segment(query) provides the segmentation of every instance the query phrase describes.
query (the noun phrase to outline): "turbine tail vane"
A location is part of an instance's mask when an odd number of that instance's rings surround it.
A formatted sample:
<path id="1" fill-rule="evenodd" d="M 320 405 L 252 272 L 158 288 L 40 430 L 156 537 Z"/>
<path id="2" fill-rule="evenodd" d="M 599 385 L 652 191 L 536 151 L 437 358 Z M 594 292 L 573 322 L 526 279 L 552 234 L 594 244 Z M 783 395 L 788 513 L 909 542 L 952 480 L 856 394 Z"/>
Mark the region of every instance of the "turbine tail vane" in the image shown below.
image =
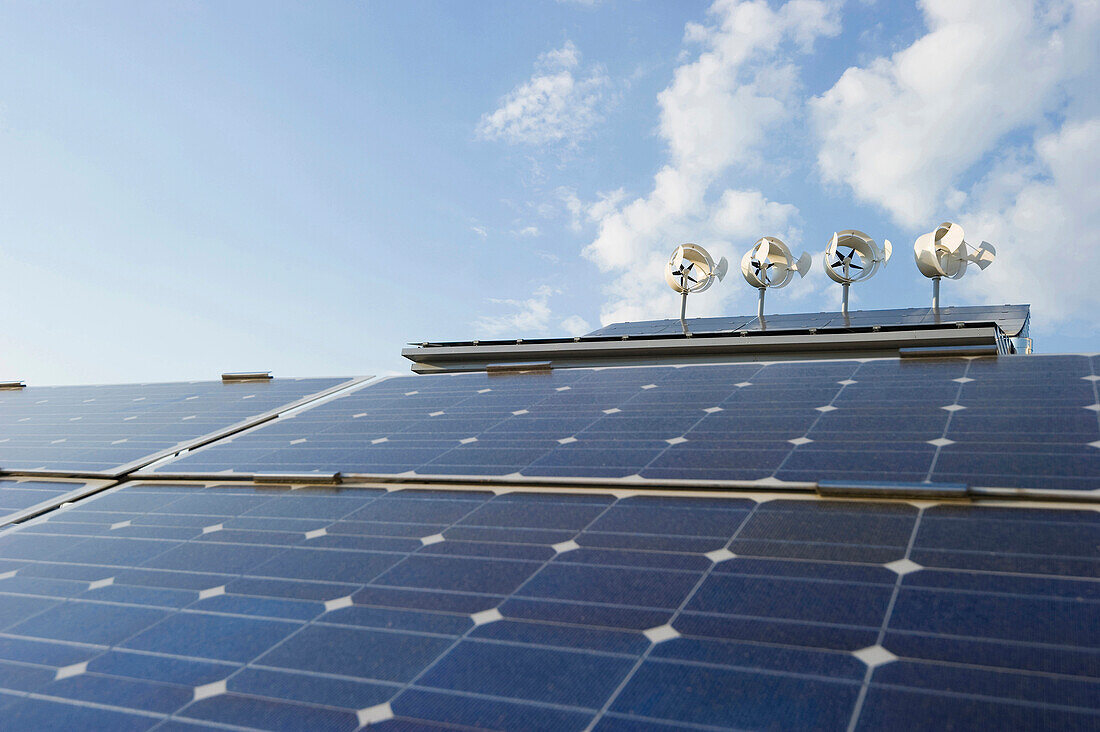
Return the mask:
<path id="1" fill-rule="evenodd" d="M 992 245 L 987 242 L 983 241 L 975 251 L 971 254 L 969 258 L 972 263 L 978 266 L 981 271 L 985 269 L 996 259 L 996 250 Z"/>
<path id="2" fill-rule="evenodd" d="M 797 261 L 794 263 L 793 269 L 798 272 L 801 278 L 804 278 L 811 268 L 812 266 L 812 257 L 809 253 L 804 251 Z"/>

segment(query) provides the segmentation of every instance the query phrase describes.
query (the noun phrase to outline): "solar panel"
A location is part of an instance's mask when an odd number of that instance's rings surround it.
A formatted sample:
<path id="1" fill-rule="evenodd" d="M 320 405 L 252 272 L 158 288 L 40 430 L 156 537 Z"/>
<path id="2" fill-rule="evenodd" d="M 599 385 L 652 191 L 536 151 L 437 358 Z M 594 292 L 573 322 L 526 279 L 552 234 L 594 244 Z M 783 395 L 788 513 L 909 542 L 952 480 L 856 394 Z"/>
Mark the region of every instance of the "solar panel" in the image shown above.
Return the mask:
<path id="1" fill-rule="evenodd" d="M 1091 728 L 1100 720 L 1100 590 L 1100 514 L 1070 506 L 1017 508 L 818 500 L 784 494 L 705 497 L 451 491 L 130 484 L 0 535 L 0 713 L 12 728 L 168 729 L 206 723 L 267 728 L 346 729 L 377 721 L 381 729 L 433 729 L 448 725 L 501 729 L 843 728 L 974 727 Z"/>
<path id="2" fill-rule="evenodd" d="M 100 386 L 32 387 L 16 390 L 0 390 L 0 468 L 8 472 L 42 471 L 119 474 L 180 447 L 197 442 L 296 403 L 354 382 L 344 379 L 280 379 L 236 383 L 194 382 Z"/>
<path id="3" fill-rule="evenodd" d="M 110 481 L 80 481 L 48 479 L 20 479 L 0 479 L 0 527 L 34 516 L 41 512 L 54 508 L 64 502 L 71 501 L 110 485 Z"/>
<path id="4" fill-rule="evenodd" d="M 1100 489 L 1100 428 L 1094 363 L 1086 356 L 1030 356 L 990 358 L 852 360 L 564 370 L 503 376 L 474 373 L 390 378 L 156 468 L 158 474 L 341 472 L 366 476 L 442 477 L 497 480 L 587 479 L 721 485 L 765 480 L 801 484 L 822 481 L 867 481 L 959 483 L 982 489 L 1088 491 Z"/>
<path id="5" fill-rule="evenodd" d="M 890 327 L 965 322 L 996 322 L 1009 337 L 1018 337 L 1027 326 L 1030 309 L 1028 305 L 1003 305 L 999 306 L 966 306 L 941 308 L 938 314 L 930 308 L 910 308 L 862 311 L 851 311 L 847 322 L 841 312 L 767 315 L 764 324 L 768 330 L 806 330 L 812 328 L 858 328 L 875 326 Z M 682 332 L 681 321 L 674 319 L 611 324 L 587 334 L 584 338 L 603 337 L 676 335 Z M 748 331 L 761 331 L 761 324 L 755 316 L 722 317 L 688 319 L 689 330 L 696 334 Z"/>

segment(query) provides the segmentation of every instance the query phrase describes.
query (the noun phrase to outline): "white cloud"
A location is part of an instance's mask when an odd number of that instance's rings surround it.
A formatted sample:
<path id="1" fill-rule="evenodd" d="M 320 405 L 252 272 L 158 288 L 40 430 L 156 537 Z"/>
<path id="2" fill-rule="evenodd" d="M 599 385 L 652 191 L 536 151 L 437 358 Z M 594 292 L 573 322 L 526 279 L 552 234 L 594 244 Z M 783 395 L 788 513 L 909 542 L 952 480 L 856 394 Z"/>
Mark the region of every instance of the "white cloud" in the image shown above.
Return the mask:
<path id="1" fill-rule="evenodd" d="M 574 189 L 562 186 L 556 189 L 555 193 L 557 197 L 565 207 L 570 217 L 570 227 L 575 231 L 581 231 L 581 223 L 584 216 L 584 205 Z"/>
<path id="2" fill-rule="evenodd" d="M 544 53 L 540 55 L 536 62 L 536 68 L 552 72 L 560 68 L 567 69 L 576 67 L 580 63 L 581 54 L 575 45 L 571 41 L 567 41 L 560 49 L 555 49 Z"/>
<path id="3" fill-rule="evenodd" d="M 953 185 L 1009 133 L 1043 123 L 1045 115 L 1063 103 L 1067 82 L 1096 72 L 1098 4 L 1094 0 L 1035 2 L 1028 0 L 924 0 L 921 4 L 929 32 L 890 58 L 877 58 L 865 67 L 850 67 L 830 90 L 811 102 L 816 130 L 822 140 L 817 163 L 826 180 L 849 185 L 858 198 L 883 206 L 900 223 L 911 226 L 930 222 L 947 198 L 957 205 L 961 200 Z"/>
<path id="4" fill-rule="evenodd" d="M 627 202 L 619 191 L 589 207 L 588 216 L 598 224 L 598 235 L 583 253 L 604 271 L 617 273 L 601 313 L 603 323 L 674 314 L 677 298 L 663 283 L 662 269 L 671 249 L 680 242 L 691 241 L 713 248 L 715 255 L 740 256 L 728 247 L 727 239 L 737 239 L 739 249 L 764 233 L 797 238 L 797 208 L 767 200 L 759 191 L 730 189 L 713 202 L 708 193 L 717 179 L 736 165 L 751 167 L 759 163 L 759 149 L 768 135 L 798 110 L 796 54 L 810 49 L 814 38 L 839 32 L 835 3 L 818 0 L 792 0 L 775 10 L 762 0 L 717 0 L 710 9 L 713 24 L 687 24 L 685 42 L 702 46 L 697 58 L 676 68 L 671 85 L 659 94 L 661 136 L 667 143 L 670 161 L 656 174 L 651 194 Z M 727 287 L 718 298 L 709 294 L 690 306 L 696 316 L 716 311 L 735 290 Z"/>
<path id="5" fill-rule="evenodd" d="M 513 312 L 495 316 L 483 316 L 474 323 L 481 334 L 496 335 L 504 333 L 538 333 L 546 330 L 552 314 L 549 305 L 549 299 L 556 292 L 548 286 L 541 286 L 535 290 L 530 298 L 524 300 L 491 298 L 490 302 L 496 305 L 511 308 Z"/>
<path id="6" fill-rule="evenodd" d="M 1094 85 L 1100 70 L 1100 4 L 1094 0 L 1031 2 L 1024 0 L 925 0 L 922 5 L 929 32 L 890 58 L 877 58 L 865 68 L 849 68 L 833 88 L 811 103 L 822 144 L 817 162 L 826 178 L 847 183 L 859 198 L 882 205 L 899 223 L 928 230 L 948 216 L 962 223 L 970 241 L 988 240 L 998 248 L 998 259 L 987 271 L 968 274 L 964 283 L 944 283 L 950 299 L 1032 303 L 1037 323 L 1092 316 L 1100 302 L 1094 274 L 1100 263 L 1100 184 L 1095 172 L 1100 166 L 1100 101 Z M 972 186 L 966 178 L 981 176 Z"/>
<path id="7" fill-rule="evenodd" d="M 602 192 L 598 194 L 598 200 L 594 203 L 588 205 L 584 211 L 586 218 L 590 221 L 597 222 L 614 213 L 620 206 L 627 196 L 626 191 L 620 188 L 610 192 Z"/>
<path id="8" fill-rule="evenodd" d="M 784 232 L 787 244 L 794 244 L 799 237 L 792 236 L 791 222 L 797 219 L 798 211 L 796 206 L 769 201 L 758 191 L 744 191 L 726 190 L 714 207 L 711 219 L 711 227 L 715 234 L 724 238 L 756 240 L 763 232 Z"/>
<path id="9" fill-rule="evenodd" d="M 576 336 L 583 335 L 593 330 L 588 322 L 579 316 L 574 315 L 568 317 L 561 321 L 560 328 L 565 335 L 572 336 Z"/>
<path id="10" fill-rule="evenodd" d="M 476 234 L 482 238 L 487 238 L 488 233 L 485 227 L 481 226 L 472 226 L 471 231 Z"/>
<path id="11" fill-rule="evenodd" d="M 522 237 L 537 237 L 541 234 L 538 226 L 530 225 L 513 232 L 516 235 Z"/>
<path id="12" fill-rule="evenodd" d="M 1100 263 L 1100 176 L 1100 116 L 1085 120 L 1067 122 L 1060 131 L 1037 138 L 1033 155 L 1025 158 L 1020 153 L 1008 154 L 980 184 L 970 197 L 971 205 L 958 216 L 970 241 L 992 241 L 999 251 L 996 262 L 980 274 L 967 274 L 965 283 L 944 283 L 944 287 L 957 287 L 959 297 L 997 302 L 1028 302 L 1034 306 L 1036 322 L 1052 322 L 1086 314 L 1092 316 L 1100 305 L 1100 291 L 1095 274 Z"/>
<path id="13" fill-rule="evenodd" d="M 494 316 L 482 316 L 474 324 L 480 335 L 492 336 L 506 334 L 510 336 L 523 335 L 546 335 L 551 331 L 550 324 L 555 319 L 549 302 L 553 296 L 560 294 L 559 290 L 544 285 L 535 289 L 530 297 L 522 300 L 512 299 L 489 299 L 492 304 L 510 309 L 510 312 Z M 559 321 L 557 335 L 579 335 L 591 331 L 587 322 L 578 315 L 571 315 Z"/>
<path id="14" fill-rule="evenodd" d="M 609 81 L 601 66 L 594 66 L 580 74 L 580 52 L 570 40 L 561 47 L 543 54 L 536 61 L 534 75 L 505 96 L 496 110 L 482 116 L 477 127 L 477 134 L 486 139 L 501 140 L 513 144 L 544 145 L 554 143 L 574 144 L 585 137 L 593 125 L 601 119 L 600 107 Z"/>

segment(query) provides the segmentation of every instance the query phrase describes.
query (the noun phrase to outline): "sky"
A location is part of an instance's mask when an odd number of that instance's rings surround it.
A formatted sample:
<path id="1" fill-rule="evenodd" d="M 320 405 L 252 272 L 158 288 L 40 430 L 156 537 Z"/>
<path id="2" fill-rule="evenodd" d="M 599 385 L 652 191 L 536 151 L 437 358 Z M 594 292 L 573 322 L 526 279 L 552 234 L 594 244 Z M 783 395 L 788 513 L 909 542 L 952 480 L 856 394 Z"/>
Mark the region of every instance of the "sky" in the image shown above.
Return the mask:
<path id="1" fill-rule="evenodd" d="M 612 322 L 678 316 L 678 297 L 663 281 L 663 267 L 678 243 L 696 242 L 734 265 L 727 279 L 689 300 L 689 316 L 752 314 L 757 296 L 736 270 L 741 257 L 760 236 L 773 235 L 816 258 L 810 275 L 768 295 L 768 313 L 836 310 L 841 290 L 823 275 L 821 256 L 834 230 L 858 229 L 894 245 L 886 270 L 852 288 L 852 309 L 925 306 L 932 287 L 913 264 L 913 240 L 945 220 L 959 223 L 970 242 L 990 241 L 999 254 L 991 267 L 942 284 L 943 304 L 1030 303 L 1037 352 L 1100 352 L 1096 313 L 1100 292 L 1100 1 L 948 0 L 832 0 L 361 2 L 94 2 L 7 0 L 0 6 L 0 377 L 39 385 L 212 379 L 224 371 L 271 370 L 279 377 L 407 373 L 400 350 L 407 342 L 578 335 Z"/>

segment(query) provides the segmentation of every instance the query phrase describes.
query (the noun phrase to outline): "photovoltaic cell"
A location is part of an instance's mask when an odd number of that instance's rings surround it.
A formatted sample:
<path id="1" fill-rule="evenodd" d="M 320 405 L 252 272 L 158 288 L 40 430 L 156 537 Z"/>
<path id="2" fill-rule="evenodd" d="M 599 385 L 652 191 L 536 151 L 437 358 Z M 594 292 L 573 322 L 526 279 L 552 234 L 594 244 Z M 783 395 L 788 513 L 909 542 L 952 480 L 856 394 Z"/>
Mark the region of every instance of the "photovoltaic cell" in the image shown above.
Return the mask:
<path id="1" fill-rule="evenodd" d="M 390 378 L 161 466 L 159 474 L 340 472 L 347 474 L 473 477 L 486 479 L 585 478 L 704 482 L 774 480 L 791 482 L 862 481 L 961 483 L 974 487 L 1083 491 L 1100 489 L 1100 410 L 1094 362 L 1085 356 L 1020 356 L 971 359 L 889 359 L 561 370 L 503 376 L 478 373 Z"/>
<path id="2" fill-rule="evenodd" d="M 279 379 L 268 381 L 227 383 L 207 382 L 59 387 L 31 387 L 18 390 L 0 390 L 0 469 L 11 472 L 37 470 L 110 473 L 150 458 L 175 446 L 196 440 L 350 381 L 343 379 Z"/>
<path id="3" fill-rule="evenodd" d="M 653 730 L 699 725 L 708 728 L 836 729 L 1018 727 L 1094 728 L 1100 721 L 1100 516 L 1088 509 L 834 501 L 756 496 L 709 498 L 447 491 L 131 484 L 0 535 L 0 706 L 6 725 L 18 728 L 81 727 L 142 730 L 228 725 L 265 729 L 353 729 L 372 719 L 383 730 L 443 728 Z"/>

